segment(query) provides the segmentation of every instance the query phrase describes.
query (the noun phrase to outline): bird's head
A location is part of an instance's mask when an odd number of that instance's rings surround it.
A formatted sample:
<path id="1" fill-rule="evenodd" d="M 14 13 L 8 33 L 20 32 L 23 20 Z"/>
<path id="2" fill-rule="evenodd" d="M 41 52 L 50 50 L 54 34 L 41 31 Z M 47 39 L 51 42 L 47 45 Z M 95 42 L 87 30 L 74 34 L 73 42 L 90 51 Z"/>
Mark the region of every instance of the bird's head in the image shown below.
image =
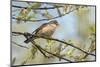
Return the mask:
<path id="1" fill-rule="evenodd" d="M 50 20 L 50 24 L 55 24 L 57 27 L 59 25 L 57 21 L 56 20 L 52 20 L 51 22 Z"/>

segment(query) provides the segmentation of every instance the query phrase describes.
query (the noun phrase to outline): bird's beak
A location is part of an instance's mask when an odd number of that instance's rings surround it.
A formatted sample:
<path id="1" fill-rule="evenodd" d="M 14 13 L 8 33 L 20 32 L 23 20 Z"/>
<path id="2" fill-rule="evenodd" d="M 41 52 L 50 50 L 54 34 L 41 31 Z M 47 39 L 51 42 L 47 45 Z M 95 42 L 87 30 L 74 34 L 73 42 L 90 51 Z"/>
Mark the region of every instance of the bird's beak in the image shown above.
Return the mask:
<path id="1" fill-rule="evenodd" d="M 59 24 L 56 25 L 59 26 Z"/>

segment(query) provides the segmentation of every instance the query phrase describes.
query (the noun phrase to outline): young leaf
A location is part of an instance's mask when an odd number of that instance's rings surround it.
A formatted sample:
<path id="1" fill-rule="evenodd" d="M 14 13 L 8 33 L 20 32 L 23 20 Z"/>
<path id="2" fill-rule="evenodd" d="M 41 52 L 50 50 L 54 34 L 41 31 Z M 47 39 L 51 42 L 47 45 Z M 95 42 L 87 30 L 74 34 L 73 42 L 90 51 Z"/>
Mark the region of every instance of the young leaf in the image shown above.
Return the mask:
<path id="1" fill-rule="evenodd" d="M 49 19 L 51 19 L 53 17 L 46 9 L 44 14 L 43 12 L 43 16 Z"/>
<path id="2" fill-rule="evenodd" d="M 41 3 L 32 3 L 30 6 L 31 10 L 33 8 L 39 8 L 41 5 Z"/>
<path id="3" fill-rule="evenodd" d="M 71 57 L 73 52 L 74 52 L 75 49 L 73 48 L 71 49 L 69 49 L 66 54 L 66 56 L 67 56 Z"/>
<path id="4" fill-rule="evenodd" d="M 63 9 L 64 15 L 68 10 L 68 5 L 64 5 Z"/>

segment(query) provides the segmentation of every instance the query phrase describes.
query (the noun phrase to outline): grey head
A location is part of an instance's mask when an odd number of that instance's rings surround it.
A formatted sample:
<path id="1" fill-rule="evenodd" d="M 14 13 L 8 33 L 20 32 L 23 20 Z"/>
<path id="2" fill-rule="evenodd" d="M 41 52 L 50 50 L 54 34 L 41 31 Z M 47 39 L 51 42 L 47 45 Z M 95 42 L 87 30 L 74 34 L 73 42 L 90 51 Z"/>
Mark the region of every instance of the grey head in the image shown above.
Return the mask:
<path id="1" fill-rule="evenodd" d="M 50 24 L 56 24 L 58 26 L 59 25 L 57 21 L 55 20 L 53 20 L 48 23 Z"/>

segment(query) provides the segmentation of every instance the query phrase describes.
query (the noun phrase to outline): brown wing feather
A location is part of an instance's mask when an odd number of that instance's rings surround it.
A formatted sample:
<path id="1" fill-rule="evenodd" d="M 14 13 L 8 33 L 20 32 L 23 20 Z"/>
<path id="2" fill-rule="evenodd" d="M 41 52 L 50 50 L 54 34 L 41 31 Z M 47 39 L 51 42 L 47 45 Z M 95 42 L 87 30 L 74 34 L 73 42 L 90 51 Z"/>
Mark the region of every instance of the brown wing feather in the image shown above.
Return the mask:
<path id="1" fill-rule="evenodd" d="M 45 23 L 43 24 L 33 32 L 35 32 L 36 35 L 38 31 L 39 33 L 40 28 L 42 30 L 46 25 L 47 27 L 47 23 Z"/>

